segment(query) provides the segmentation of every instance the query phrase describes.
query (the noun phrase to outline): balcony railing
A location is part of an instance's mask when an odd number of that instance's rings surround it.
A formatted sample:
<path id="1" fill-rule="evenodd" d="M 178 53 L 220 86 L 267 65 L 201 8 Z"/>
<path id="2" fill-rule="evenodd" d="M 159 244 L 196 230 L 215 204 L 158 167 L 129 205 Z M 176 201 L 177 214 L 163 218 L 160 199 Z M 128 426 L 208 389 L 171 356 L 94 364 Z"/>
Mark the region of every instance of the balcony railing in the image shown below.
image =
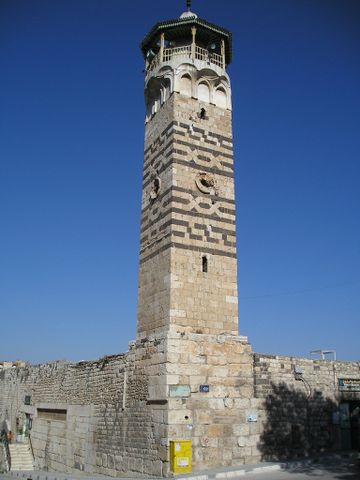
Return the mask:
<path id="1" fill-rule="evenodd" d="M 151 71 L 155 69 L 160 63 L 164 62 L 168 62 L 172 59 L 176 57 L 180 57 L 199 60 L 215 65 L 221 68 L 225 68 L 223 56 L 212 52 L 206 49 L 200 47 L 194 44 L 194 52 L 192 49 L 192 45 L 186 45 L 188 46 L 183 46 L 171 48 L 165 48 L 162 53 L 162 59 L 161 56 L 161 51 L 157 53 L 148 66 L 147 71 Z"/>
<path id="2" fill-rule="evenodd" d="M 221 55 L 214 53 L 206 49 L 196 46 L 195 47 L 195 57 L 196 59 L 206 61 L 222 68 L 224 68 L 223 59 Z"/>
<path id="3" fill-rule="evenodd" d="M 174 57 L 176 56 L 191 57 L 191 45 L 187 46 L 184 46 L 172 48 L 168 48 L 164 49 L 163 54 L 163 62 L 169 61 Z"/>

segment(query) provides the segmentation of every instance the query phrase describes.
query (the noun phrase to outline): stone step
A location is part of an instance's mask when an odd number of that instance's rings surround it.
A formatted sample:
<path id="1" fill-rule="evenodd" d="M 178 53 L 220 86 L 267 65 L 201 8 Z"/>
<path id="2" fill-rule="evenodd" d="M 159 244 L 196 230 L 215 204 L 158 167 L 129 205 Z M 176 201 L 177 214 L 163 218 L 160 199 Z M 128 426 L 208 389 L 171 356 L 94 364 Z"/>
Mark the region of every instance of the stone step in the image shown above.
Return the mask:
<path id="1" fill-rule="evenodd" d="M 9 445 L 11 461 L 11 471 L 27 471 L 34 470 L 33 460 L 31 452 L 28 443 L 17 443 Z"/>
<path id="2" fill-rule="evenodd" d="M 11 465 L 11 470 L 26 470 L 34 468 L 32 463 L 15 463 L 17 464 L 12 465 L 14 464 Z"/>
<path id="3" fill-rule="evenodd" d="M 14 445 L 10 444 L 9 447 L 10 451 L 15 452 L 19 452 L 19 453 L 23 452 L 27 452 L 29 451 L 29 447 L 26 445 Z"/>
<path id="4" fill-rule="evenodd" d="M 17 458 L 13 458 L 11 462 L 12 465 L 33 464 L 32 459 L 28 458 L 19 459 Z"/>
<path id="5" fill-rule="evenodd" d="M 10 450 L 10 454 L 11 453 L 15 455 L 27 455 L 31 452 L 30 451 L 29 449 L 25 450 Z"/>
<path id="6" fill-rule="evenodd" d="M 12 463 L 12 469 L 18 468 L 21 467 L 19 468 L 23 468 L 34 465 L 30 462 L 26 461 L 28 462 L 16 462 Z"/>

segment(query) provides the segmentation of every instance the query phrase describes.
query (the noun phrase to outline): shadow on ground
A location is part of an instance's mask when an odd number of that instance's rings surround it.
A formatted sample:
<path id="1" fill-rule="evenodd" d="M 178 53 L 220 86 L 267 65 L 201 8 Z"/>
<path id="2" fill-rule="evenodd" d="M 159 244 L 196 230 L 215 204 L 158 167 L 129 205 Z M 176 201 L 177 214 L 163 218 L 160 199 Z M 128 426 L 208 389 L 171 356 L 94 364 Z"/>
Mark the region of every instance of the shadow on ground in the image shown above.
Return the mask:
<path id="1" fill-rule="evenodd" d="M 326 460 L 322 459 L 319 461 L 315 461 L 307 465 L 292 467 L 286 469 L 288 473 L 301 474 L 311 477 L 327 479 L 328 478 L 342 480 L 360 480 L 360 469 L 356 458 L 334 458 L 326 457 Z"/>

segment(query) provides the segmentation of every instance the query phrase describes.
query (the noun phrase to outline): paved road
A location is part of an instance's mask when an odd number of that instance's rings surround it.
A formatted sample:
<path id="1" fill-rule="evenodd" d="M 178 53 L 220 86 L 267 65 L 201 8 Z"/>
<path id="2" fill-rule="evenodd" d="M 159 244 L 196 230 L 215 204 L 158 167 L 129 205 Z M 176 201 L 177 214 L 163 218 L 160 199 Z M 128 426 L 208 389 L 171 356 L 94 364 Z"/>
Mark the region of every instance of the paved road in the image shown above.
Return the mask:
<path id="1" fill-rule="evenodd" d="M 354 460 L 331 462 L 327 465 L 323 464 L 316 464 L 301 466 L 287 470 L 276 471 L 272 472 L 252 473 L 233 478 L 232 480 L 312 480 L 360 480 L 360 469 Z"/>
<path id="2" fill-rule="evenodd" d="M 286 470 L 281 470 L 281 464 L 258 464 L 253 466 L 255 471 L 260 468 L 264 468 L 266 470 L 260 473 L 251 472 L 250 466 L 239 467 L 238 474 L 228 469 L 213 471 L 209 471 L 205 474 L 199 473 L 194 475 L 194 479 L 198 476 L 211 480 L 229 480 L 360 480 L 360 468 L 357 463 L 358 461 L 355 456 L 328 455 L 317 462 L 303 462 L 293 463 Z M 112 477 L 88 475 L 80 472 L 74 474 L 70 474 L 54 472 L 22 472 L 16 477 L 17 472 L 13 472 L 13 476 L 10 474 L 0 474 L 0 480 L 24 480 L 30 478 L 33 480 L 116 480 Z M 140 476 L 134 474 L 130 477 L 122 477 L 121 480 L 140 480 Z M 146 477 L 150 480 L 164 480 L 153 477 Z M 181 476 L 177 480 L 189 480 Z"/>

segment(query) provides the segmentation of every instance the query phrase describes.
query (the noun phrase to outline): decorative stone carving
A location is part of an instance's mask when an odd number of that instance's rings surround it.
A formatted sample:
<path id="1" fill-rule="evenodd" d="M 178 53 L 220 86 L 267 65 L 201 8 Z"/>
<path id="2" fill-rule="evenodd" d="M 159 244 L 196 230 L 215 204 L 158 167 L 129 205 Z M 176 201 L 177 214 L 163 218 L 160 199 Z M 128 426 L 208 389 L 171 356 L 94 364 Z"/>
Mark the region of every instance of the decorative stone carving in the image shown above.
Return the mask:
<path id="1" fill-rule="evenodd" d="M 203 172 L 199 172 L 196 176 L 195 182 L 197 187 L 202 193 L 209 194 L 213 195 L 216 194 L 215 181 L 213 175 Z"/>
<path id="2" fill-rule="evenodd" d="M 161 188 L 161 180 L 159 176 L 156 176 L 153 181 L 151 190 L 149 195 L 151 200 L 155 200 L 158 196 Z"/>

